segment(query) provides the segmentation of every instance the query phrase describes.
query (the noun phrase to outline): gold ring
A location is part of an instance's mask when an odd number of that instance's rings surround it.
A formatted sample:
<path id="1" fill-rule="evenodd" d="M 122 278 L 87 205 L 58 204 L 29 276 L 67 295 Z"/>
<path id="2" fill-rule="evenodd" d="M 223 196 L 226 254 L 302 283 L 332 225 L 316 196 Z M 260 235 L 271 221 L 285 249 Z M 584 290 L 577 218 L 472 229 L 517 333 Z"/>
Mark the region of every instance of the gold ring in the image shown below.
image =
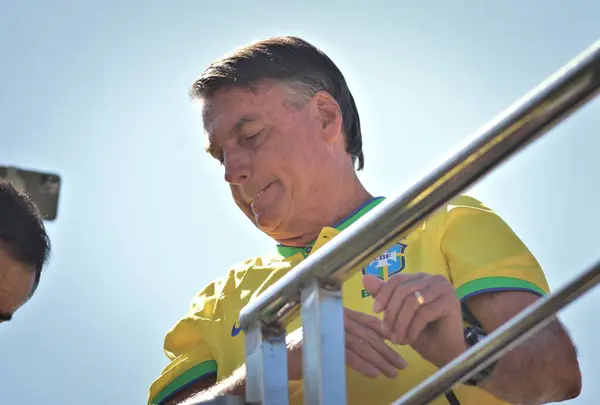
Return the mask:
<path id="1" fill-rule="evenodd" d="M 414 294 L 416 298 L 418 303 L 422 306 L 425 302 L 424 298 L 420 292 L 419 291 L 415 291 Z"/>

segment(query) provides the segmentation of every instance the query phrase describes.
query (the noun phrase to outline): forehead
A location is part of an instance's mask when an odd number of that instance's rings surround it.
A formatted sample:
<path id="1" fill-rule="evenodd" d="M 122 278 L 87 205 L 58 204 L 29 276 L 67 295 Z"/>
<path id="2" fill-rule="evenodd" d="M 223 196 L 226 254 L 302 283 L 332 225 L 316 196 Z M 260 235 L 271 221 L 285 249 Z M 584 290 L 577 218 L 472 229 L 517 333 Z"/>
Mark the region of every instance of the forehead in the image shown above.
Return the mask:
<path id="1" fill-rule="evenodd" d="M 241 87 L 232 87 L 219 90 L 215 95 L 201 102 L 203 126 L 206 133 L 210 136 L 224 131 L 228 132 L 249 122 L 276 117 L 282 118 L 285 112 L 292 112 L 288 100 L 290 91 L 280 83 L 265 83 L 255 86 L 252 90 Z"/>
<path id="2" fill-rule="evenodd" d="M 26 300 L 33 285 L 35 276 L 34 273 L 34 266 L 21 263 L 16 261 L 9 256 L 4 250 L 0 248 L 0 313 L 5 314 L 11 314 L 17 310 Z"/>

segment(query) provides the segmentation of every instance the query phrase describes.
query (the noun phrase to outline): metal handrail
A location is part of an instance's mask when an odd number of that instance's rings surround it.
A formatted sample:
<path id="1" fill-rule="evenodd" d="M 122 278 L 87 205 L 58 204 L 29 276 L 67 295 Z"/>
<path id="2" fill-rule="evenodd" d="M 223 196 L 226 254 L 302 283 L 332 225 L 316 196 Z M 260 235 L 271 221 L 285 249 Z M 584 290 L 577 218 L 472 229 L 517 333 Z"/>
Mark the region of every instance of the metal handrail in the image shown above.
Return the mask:
<path id="1" fill-rule="evenodd" d="M 376 257 L 381 252 L 390 247 L 441 206 L 473 184 L 501 163 L 549 130 L 595 96 L 600 88 L 600 44 L 599 40 L 497 117 L 477 132 L 468 144 L 422 180 L 407 191 L 379 205 L 290 271 L 242 309 L 240 313 L 240 326 L 247 330 L 255 322 L 269 324 L 277 322 L 287 323 L 297 312 L 300 300 L 300 292 L 313 278 L 345 280 Z"/>

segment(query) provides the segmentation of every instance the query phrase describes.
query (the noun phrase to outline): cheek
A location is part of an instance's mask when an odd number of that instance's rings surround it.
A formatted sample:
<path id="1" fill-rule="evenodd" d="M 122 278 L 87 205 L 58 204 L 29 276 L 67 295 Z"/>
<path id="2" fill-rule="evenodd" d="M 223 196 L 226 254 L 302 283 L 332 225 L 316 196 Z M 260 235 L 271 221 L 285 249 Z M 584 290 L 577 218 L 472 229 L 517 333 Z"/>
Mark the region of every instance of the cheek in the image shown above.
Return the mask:
<path id="1" fill-rule="evenodd" d="M 273 149 L 270 154 L 278 164 L 284 167 L 294 167 L 294 169 L 308 169 L 311 164 L 319 158 L 318 143 L 304 132 L 291 132 L 289 136 L 283 137 L 282 142 Z"/>
<path id="2" fill-rule="evenodd" d="M 294 183 L 295 188 L 301 185 L 297 184 L 306 182 L 306 176 L 317 170 L 316 166 L 322 158 L 322 151 L 318 149 L 319 143 L 309 125 L 302 123 L 295 123 L 295 125 L 290 126 L 278 133 L 274 133 L 265 145 L 257 150 L 253 160 L 253 166 L 256 171 L 262 175 L 266 174 L 275 175 L 282 183 L 286 184 Z"/>
<path id="3" fill-rule="evenodd" d="M 10 308 L 10 312 L 14 312 L 24 304 L 34 284 L 34 278 L 33 271 L 21 269 L 12 274 L 8 274 L 2 281 L 4 282 L 0 286 L 0 291 L 2 291 L 2 296 L 0 296 L 0 302 L 2 303 L 2 307 Z"/>
<path id="4" fill-rule="evenodd" d="M 294 145 L 288 145 L 277 153 L 276 161 L 274 160 L 269 163 L 273 164 L 267 169 L 273 172 L 284 185 L 297 187 L 304 182 L 306 175 L 310 170 L 308 156 L 305 152 Z"/>

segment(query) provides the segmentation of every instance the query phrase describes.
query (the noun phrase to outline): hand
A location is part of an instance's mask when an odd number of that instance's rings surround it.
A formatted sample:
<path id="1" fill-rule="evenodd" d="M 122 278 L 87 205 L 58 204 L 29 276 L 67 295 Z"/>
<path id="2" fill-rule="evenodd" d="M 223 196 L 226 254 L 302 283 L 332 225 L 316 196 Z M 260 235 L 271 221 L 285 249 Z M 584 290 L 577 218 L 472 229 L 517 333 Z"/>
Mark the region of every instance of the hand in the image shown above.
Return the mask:
<path id="1" fill-rule="evenodd" d="M 385 343 L 385 337 L 382 332 L 382 321 L 376 317 L 345 308 L 344 318 L 346 337 L 346 365 L 368 377 L 375 378 L 382 374 L 389 378 L 397 378 L 397 369 L 404 369 L 407 365 L 404 359 Z"/>
<path id="2" fill-rule="evenodd" d="M 344 308 L 344 314 L 346 361 L 347 366 L 368 377 L 375 378 L 382 374 L 390 378 L 396 378 L 398 369 L 404 369 L 407 365 L 403 358 L 385 343 L 385 339 L 381 331 L 382 327 L 381 321 L 376 317 Z M 288 374 L 290 380 L 302 380 L 302 327 L 287 336 L 288 356 Z"/>
<path id="3" fill-rule="evenodd" d="M 390 339 L 392 343 L 400 345 L 409 345 L 424 358 L 440 368 L 468 349 L 464 339 L 463 324 L 460 303 L 453 287 L 447 279 L 442 276 L 423 273 L 417 274 L 398 274 L 391 277 L 385 282 L 374 276 L 370 275 L 363 276 L 363 284 L 365 288 L 374 298 L 373 312 L 377 313 L 384 312 L 382 328 L 382 334 Z M 423 301 L 418 301 L 421 296 Z"/>

